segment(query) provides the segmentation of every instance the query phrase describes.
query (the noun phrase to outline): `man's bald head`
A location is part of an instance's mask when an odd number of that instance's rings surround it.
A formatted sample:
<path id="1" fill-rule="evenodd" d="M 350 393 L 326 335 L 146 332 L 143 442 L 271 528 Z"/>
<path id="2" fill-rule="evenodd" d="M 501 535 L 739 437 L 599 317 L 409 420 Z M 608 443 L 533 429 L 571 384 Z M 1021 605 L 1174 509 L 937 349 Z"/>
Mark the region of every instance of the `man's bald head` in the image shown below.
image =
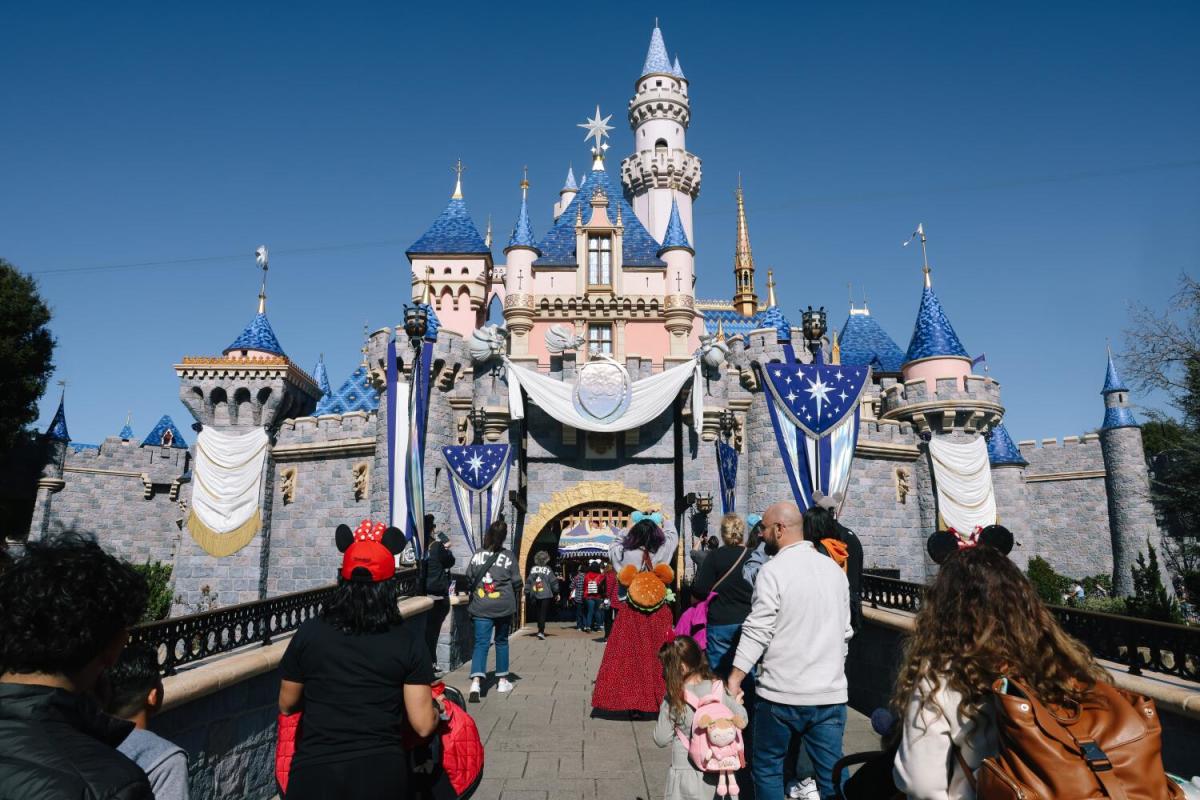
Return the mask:
<path id="1" fill-rule="evenodd" d="M 793 502 L 787 501 L 773 504 L 765 512 L 763 518 L 763 537 L 774 551 L 803 539 L 803 517 L 797 505 Z"/>

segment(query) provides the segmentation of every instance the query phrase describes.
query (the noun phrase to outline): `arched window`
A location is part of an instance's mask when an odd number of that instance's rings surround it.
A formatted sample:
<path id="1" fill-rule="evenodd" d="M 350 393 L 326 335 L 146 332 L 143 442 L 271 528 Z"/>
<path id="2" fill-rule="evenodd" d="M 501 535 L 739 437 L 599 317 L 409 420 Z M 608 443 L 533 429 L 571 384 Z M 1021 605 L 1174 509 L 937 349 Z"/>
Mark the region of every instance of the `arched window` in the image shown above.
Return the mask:
<path id="1" fill-rule="evenodd" d="M 665 139 L 659 138 L 655 144 L 655 148 L 656 154 L 665 153 L 668 147 L 668 143 Z"/>

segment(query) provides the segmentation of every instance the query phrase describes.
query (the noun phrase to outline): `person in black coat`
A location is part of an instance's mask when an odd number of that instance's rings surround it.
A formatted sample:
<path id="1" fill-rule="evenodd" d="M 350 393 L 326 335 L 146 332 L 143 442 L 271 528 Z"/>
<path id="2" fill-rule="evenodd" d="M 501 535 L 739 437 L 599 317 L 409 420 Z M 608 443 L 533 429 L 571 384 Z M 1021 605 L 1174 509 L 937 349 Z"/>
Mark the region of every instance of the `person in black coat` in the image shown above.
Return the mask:
<path id="1" fill-rule="evenodd" d="M 95 541 L 67 534 L 54 540 L 26 543 L 25 554 L 0 576 L 0 649 L 4 663 L 0 683 L 0 796 L 8 800 L 40 800 L 44 798 L 104 798 L 108 800 L 154 800 L 145 772 L 115 749 L 134 728 L 132 723 L 104 715 L 91 695 L 103 671 L 116 663 L 129 637 L 129 628 L 141 618 L 149 595 L 146 582 L 136 571 L 104 552 Z"/>
<path id="2" fill-rule="evenodd" d="M 425 640 L 436 672 L 437 668 L 437 648 L 443 623 L 449 612 L 450 604 L 448 595 L 450 582 L 450 569 L 454 564 L 456 559 L 451 551 L 448 538 L 436 531 L 435 519 L 432 514 L 426 514 L 425 518 L 426 546 L 424 562 L 424 592 L 433 599 L 433 606 L 426 614 Z"/>

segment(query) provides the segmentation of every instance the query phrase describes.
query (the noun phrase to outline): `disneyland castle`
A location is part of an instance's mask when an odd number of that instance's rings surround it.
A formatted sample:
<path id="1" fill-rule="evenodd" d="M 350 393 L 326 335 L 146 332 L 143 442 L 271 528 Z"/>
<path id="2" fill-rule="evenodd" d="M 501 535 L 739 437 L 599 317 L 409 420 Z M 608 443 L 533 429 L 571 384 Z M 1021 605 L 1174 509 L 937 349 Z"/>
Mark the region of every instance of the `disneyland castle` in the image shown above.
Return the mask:
<path id="1" fill-rule="evenodd" d="M 861 537 L 867 568 L 909 580 L 927 582 L 934 568 L 924 549 L 931 531 L 1001 522 L 1016 534 L 1018 564 L 1038 555 L 1072 577 L 1111 572 L 1118 591 L 1128 591 L 1132 559 L 1158 537 L 1139 432 L 1126 388 L 1109 358 L 1094 434 L 1016 443 L 1005 428 L 1001 383 L 974 372 L 973 354 L 955 333 L 929 270 L 912 287 L 913 330 L 906 343 L 885 332 L 866 307 L 852 307 L 842 326 L 828 326 L 821 311 L 790 321 L 776 302 L 773 276 L 756 274 L 745 200 L 739 185 L 734 242 L 711 230 L 702 239 L 732 259 L 732 292 L 726 300 L 701 299 L 696 285 L 694 208 L 702 185 L 701 159 L 686 147 L 691 114 L 688 79 L 656 26 L 628 104 L 631 152 L 619 161 L 608 155 L 608 119 L 597 112 L 585 125 L 591 145 L 591 168 L 577 177 L 570 169 L 550 216 L 528 208 L 524 180 L 511 234 L 498 254 L 470 215 L 460 169 L 450 200 L 406 253 L 411 265 L 412 303 L 404 324 L 371 333 L 359 369 L 335 387 L 320 361 L 311 373 L 293 362 L 267 319 L 265 293 L 250 324 L 216 355 L 185 356 L 175 365 L 181 400 L 196 422 L 178 425 L 167 416 L 143 439 L 126 428 L 96 446 L 70 441 L 63 404 L 44 438 L 46 456 L 29 536 L 32 540 L 65 528 L 93 532 L 106 548 L 130 560 L 172 563 L 178 613 L 328 585 L 341 561 L 331 534 L 339 523 L 433 515 L 461 555 L 477 547 L 482 524 L 503 514 L 524 571 L 537 550 L 572 554 L 624 528 L 634 510 L 658 510 L 681 531 L 680 568 L 689 568 L 684 552 L 715 529 L 723 508 L 746 514 L 823 487 L 841 503 L 840 518 Z M 223 334 L 195 329 L 180 347 L 212 352 Z M 806 424 L 803 391 L 839 428 Z M 415 485 L 420 503 L 404 500 Z"/>

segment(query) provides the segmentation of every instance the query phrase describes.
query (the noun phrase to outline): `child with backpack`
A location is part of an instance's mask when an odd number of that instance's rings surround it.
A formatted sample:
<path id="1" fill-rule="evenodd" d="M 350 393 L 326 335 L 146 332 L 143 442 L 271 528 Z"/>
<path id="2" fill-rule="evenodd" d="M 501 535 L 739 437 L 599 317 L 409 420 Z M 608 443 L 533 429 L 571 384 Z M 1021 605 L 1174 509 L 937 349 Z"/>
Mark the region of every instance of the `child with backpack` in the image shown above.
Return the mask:
<path id="1" fill-rule="evenodd" d="M 739 788 L 733 776 L 745 763 L 742 733 L 747 721 L 746 710 L 738 700 L 728 694 L 722 681 L 714 675 L 703 652 L 690 636 L 678 636 L 659 650 L 666 686 L 666 696 L 662 702 L 653 736 L 656 746 L 671 747 L 671 761 L 664 791 L 664 800 L 712 800 L 717 796 L 739 796 Z"/>

